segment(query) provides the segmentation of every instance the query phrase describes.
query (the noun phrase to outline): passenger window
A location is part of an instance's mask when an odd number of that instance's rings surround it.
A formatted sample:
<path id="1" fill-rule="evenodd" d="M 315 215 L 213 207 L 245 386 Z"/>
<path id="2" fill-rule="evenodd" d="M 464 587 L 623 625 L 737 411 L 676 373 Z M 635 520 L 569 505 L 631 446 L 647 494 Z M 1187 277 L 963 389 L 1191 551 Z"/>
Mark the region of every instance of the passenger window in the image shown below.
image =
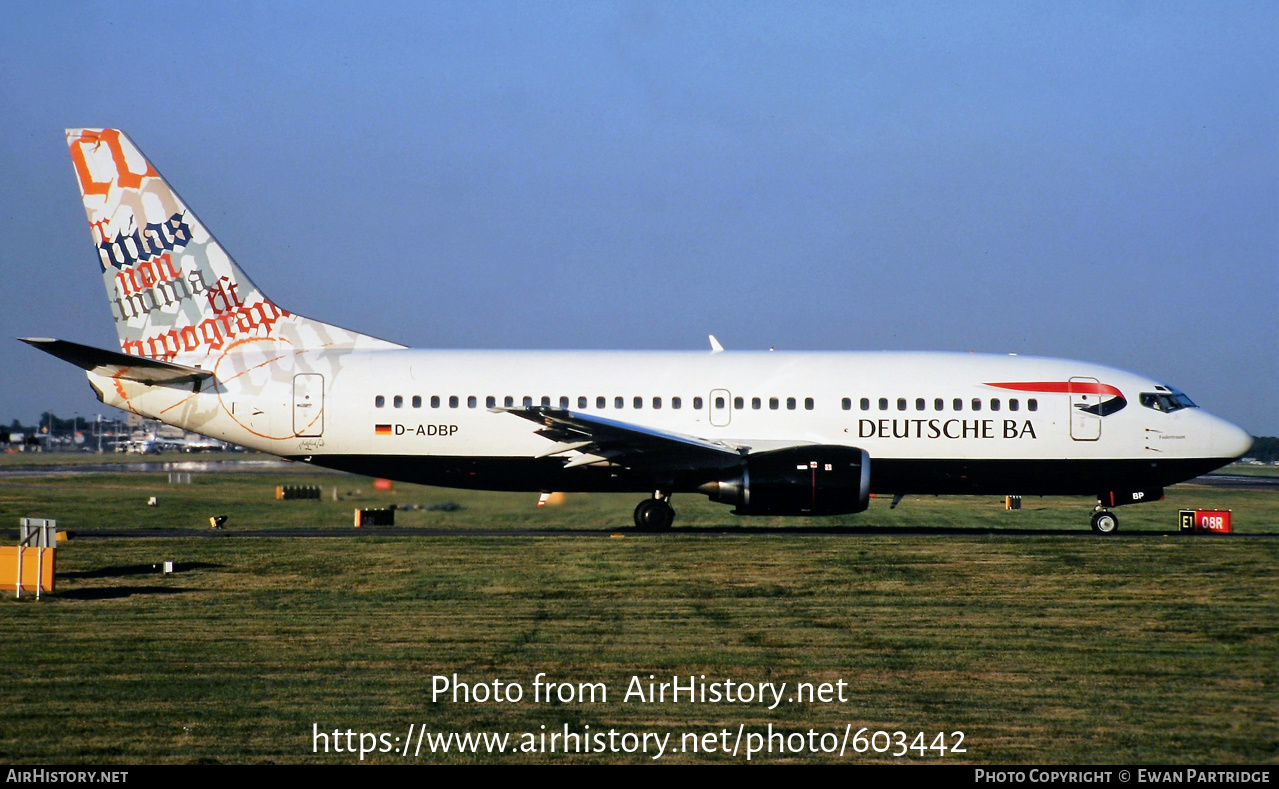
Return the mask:
<path id="1" fill-rule="evenodd" d="M 725 409 L 725 399 L 722 397 L 715 397 L 715 409 Z"/>
<path id="2" fill-rule="evenodd" d="M 734 408 L 740 410 L 744 408 L 744 398 L 739 396 L 734 398 Z"/>
<path id="3" fill-rule="evenodd" d="M 422 404 L 422 400 L 421 396 L 416 395 L 412 397 L 411 403 L 413 408 L 421 408 Z"/>
<path id="4" fill-rule="evenodd" d="M 661 409 L 662 405 L 662 401 L 661 397 L 652 397 L 652 406 L 654 410 Z"/>
<path id="5" fill-rule="evenodd" d="M 934 401 L 934 410 L 940 412 L 944 410 L 944 400 L 941 398 L 936 398 Z"/>
<path id="6" fill-rule="evenodd" d="M 527 407 L 531 407 L 533 404 L 533 400 L 531 396 L 524 396 L 522 400 L 523 406 Z"/>
<path id="7" fill-rule="evenodd" d="M 596 409 L 606 409 L 606 398 L 602 396 L 597 396 L 596 401 Z"/>
<path id="8" fill-rule="evenodd" d="M 786 405 L 788 410 L 795 410 L 796 406 L 796 399 L 793 397 L 788 397 L 786 400 Z"/>
<path id="9" fill-rule="evenodd" d="M 403 405 L 403 397 L 399 395 L 395 395 L 393 399 L 393 406 L 396 408 L 401 408 Z"/>
<path id="10" fill-rule="evenodd" d="M 579 396 L 577 402 L 577 407 L 580 409 L 585 409 L 588 405 L 588 401 L 587 397 L 583 396 Z"/>
<path id="11" fill-rule="evenodd" d="M 514 398 L 511 396 L 504 396 L 504 406 L 509 408 L 514 406 Z M 437 398 L 433 398 L 432 406 L 435 407 L 438 405 Z"/>
<path id="12" fill-rule="evenodd" d="M 780 403 L 779 399 L 775 397 L 771 397 L 769 400 L 769 410 L 778 410 Z"/>
<path id="13" fill-rule="evenodd" d="M 997 398 L 992 398 L 990 403 L 990 407 L 992 411 L 999 411 L 1001 406 L 1000 400 Z"/>
<path id="14" fill-rule="evenodd" d="M 671 402 L 672 408 L 677 410 L 681 408 L 682 404 L 682 401 L 680 397 L 672 397 Z"/>
<path id="15" fill-rule="evenodd" d="M 701 410 L 703 407 L 703 399 L 700 397 L 694 397 L 693 402 L 693 406 L 694 410 Z"/>
<path id="16" fill-rule="evenodd" d="M 925 399 L 921 398 L 917 398 L 915 407 L 917 411 L 922 411 L 926 410 L 926 403 Z"/>
<path id="17" fill-rule="evenodd" d="M 1009 400 L 1008 407 L 1009 405 L 1009 410 L 1015 412 L 1019 410 L 1019 400 L 1014 398 Z"/>
<path id="18" fill-rule="evenodd" d="M 568 409 L 570 402 L 568 396 L 561 396 L 559 399 L 559 407 L 562 409 Z"/>
<path id="19" fill-rule="evenodd" d="M 549 396 L 542 396 L 540 400 L 541 406 L 545 407 L 549 407 L 551 404 L 551 400 Z"/>
<path id="20" fill-rule="evenodd" d="M 614 400 L 614 409 L 624 409 L 624 398 L 620 396 L 616 396 Z"/>
<path id="21" fill-rule="evenodd" d="M 954 411 L 958 412 L 963 410 L 963 401 L 959 398 L 954 398 L 952 405 Z"/>
<path id="22" fill-rule="evenodd" d="M 643 398 L 639 396 L 635 396 L 633 399 L 633 407 L 636 409 L 642 409 L 643 405 Z"/>
<path id="23" fill-rule="evenodd" d="M 381 395 L 375 396 L 375 408 L 383 408 L 385 405 L 385 397 Z"/>
<path id="24" fill-rule="evenodd" d="M 907 400 L 904 398 L 897 398 L 897 411 L 907 411 Z"/>
<path id="25" fill-rule="evenodd" d="M 493 396 L 486 396 L 486 408 L 492 408 L 496 407 L 496 398 Z"/>
<path id="26" fill-rule="evenodd" d="M 870 402 L 869 398 L 860 398 L 860 409 L 863 411 L 870 411 Z"/>
<path id="27" fill-rule="evenodd" d="M 1037 411 L 1038 406 L 1037 399 L 1032 398 L 1027 400 L 1027 407 L 1029 411 L 1033 412 Z"/>
<path id="28" fill-rule="evenodd" d="M 762 407 L 762 402 L 761 398 L 757 397 L 753 397 L 751 403 L 752 409 L 756 410 L 760 410 Z"/>
<path id="29" fill-rule="evenodd" d="M 467 404 L 469 408 L 474 408 L 478 406 L 478 401 L 476 396 L 468 396 Z"/>
<path id="30" fill-rule="evenodd" d="M 450 396 L 449 401 L 449 408 L 457 408 L 459 404 L 459 400 L 458 396 Z"/>
<path id="31" fill-rule="evenodd" d="M 889 402 L 887 398 L 879 398 L 878 407 L 880 411 L 887 411 L 889 407 Z"/>
<path id="32" fill-rule="evenodd" d="M 804 403 L 805 410 L 810 410 L 810 411 L 814 409 L 814 401 L 812 397 L 808 398 L 805 398 Z"/>
<path id="33" fill-rule="evenodd" d="M 980 411 L 982 406 L 981 405 L 981 400 L 978 398 L 973 398 L 971 402 L 971 407 L 974 412 Z"/>
<path id="34" fill-rule="evenodd" d="M 851 398 L 843 398 L 841 402 L 842 410 L 849 411 L 852 407 L 852 403 Z"/>

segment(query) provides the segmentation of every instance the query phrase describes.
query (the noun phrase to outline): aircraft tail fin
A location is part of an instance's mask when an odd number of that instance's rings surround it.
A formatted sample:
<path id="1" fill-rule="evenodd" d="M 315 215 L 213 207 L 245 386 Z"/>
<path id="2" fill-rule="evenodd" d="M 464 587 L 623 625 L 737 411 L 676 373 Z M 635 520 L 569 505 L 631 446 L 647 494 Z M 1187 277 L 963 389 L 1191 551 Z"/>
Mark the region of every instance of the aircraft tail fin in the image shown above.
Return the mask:
<path id="1" fill-rule="evenodd" d="M 192 365 L 249 342 L 281 342 L 298 350 L 314 348 L 397 348 L 401 346 L 290 313 L 266 298 L 126 135 L 117 129 L 68 129 L 67 139 L 123 353 Z"/>

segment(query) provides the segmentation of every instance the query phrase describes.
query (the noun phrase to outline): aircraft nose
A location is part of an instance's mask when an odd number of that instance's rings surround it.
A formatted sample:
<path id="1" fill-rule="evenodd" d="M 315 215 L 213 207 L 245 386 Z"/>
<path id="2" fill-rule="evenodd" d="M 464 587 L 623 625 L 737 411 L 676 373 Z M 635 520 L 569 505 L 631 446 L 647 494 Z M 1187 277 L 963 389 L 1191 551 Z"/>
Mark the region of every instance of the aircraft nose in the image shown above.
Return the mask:
<path id="1" fill-rule="evenodd" d="M 1253 437 L 1245 430 L 1223 419 L 1218 418 L 1215 433 L 1216 443 L 1219 449 L 1218 456 L 1237 459 L 1249 452 L 1253 444 Z"/>

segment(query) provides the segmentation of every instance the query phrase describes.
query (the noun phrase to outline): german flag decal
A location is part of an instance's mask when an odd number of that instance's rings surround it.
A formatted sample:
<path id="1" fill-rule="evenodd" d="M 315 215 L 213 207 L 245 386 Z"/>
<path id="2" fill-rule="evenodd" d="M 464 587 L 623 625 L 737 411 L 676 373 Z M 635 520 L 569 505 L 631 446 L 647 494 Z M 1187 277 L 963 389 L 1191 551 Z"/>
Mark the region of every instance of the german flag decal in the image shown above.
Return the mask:
<path id="1" fill-rule="evenodd" d="M 388 424 L 377 424 L 375 427 L 375 434 L 380 436 L 385 435 L 387 436 L 392 435 L 392 425 Z"/>

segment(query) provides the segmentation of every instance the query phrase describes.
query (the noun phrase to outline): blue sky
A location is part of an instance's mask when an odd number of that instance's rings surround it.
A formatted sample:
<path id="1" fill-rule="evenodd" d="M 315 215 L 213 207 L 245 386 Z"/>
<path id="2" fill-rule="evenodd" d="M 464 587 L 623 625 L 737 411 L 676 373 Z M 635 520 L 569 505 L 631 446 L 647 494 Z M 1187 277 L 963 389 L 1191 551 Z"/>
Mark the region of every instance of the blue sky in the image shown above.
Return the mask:
<path id="1" fill-rule="evenodd" d="M 1256 434 L 1279 436 L 1279 5 L 1272 3 L 408 3 L 110 3 L 15 4 L 0 35 L 0 208 L 8 224 L 1 336 L 52 336 L 113 348 L 116 341 L 61 129 L 74 125 L 124 128 L 263 290 L 286 309 L 419 347 L 702 349 L 713 331 L 728 348 L 974 350 L 1082 358 L 1154 375 Z M 10 339 L 0 343 L 0 420 L 103 412 L 79 372 Z"/>

